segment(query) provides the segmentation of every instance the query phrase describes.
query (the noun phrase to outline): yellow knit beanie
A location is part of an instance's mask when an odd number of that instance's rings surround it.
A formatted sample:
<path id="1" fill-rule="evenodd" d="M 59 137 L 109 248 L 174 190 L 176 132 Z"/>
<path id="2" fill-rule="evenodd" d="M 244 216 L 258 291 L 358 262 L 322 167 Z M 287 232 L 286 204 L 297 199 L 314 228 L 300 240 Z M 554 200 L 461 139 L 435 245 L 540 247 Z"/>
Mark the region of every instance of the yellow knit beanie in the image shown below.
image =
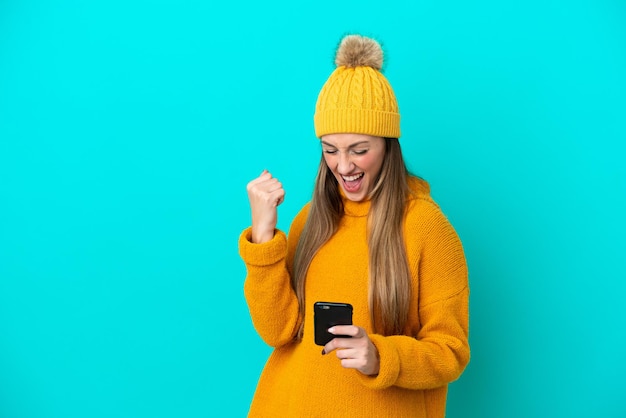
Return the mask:
<path id="1" fill-rule="evenodd" d="M 381 71 L 383 60 L 383 52 L 379 43 L 372 39 L 358 35 L 349 35 L 343 38 L 336 52 L 335 63 L 337 67 L 330 76 L 319 93 L 314 118 L 315 131 L 318 138 L 331 133 L 356 133 L 382 137 L 400 138 L 400 118 L 398 106 L 392 87 Z"/>

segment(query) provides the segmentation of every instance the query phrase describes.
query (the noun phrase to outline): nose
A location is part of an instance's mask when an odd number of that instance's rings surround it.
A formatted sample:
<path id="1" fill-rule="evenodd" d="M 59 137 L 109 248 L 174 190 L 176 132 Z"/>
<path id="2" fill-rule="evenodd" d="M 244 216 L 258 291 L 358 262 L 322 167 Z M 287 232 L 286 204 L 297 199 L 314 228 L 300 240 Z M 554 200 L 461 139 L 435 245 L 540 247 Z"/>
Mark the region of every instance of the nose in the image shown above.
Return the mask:
<path id="1" fill-rule="evenodd" d="M 351 160 L 351 157 L 349 152 L 339 152 L 337 167 L 337 171 L 341 174 L 350 174 L 353 169 L 353 164 Z"/>

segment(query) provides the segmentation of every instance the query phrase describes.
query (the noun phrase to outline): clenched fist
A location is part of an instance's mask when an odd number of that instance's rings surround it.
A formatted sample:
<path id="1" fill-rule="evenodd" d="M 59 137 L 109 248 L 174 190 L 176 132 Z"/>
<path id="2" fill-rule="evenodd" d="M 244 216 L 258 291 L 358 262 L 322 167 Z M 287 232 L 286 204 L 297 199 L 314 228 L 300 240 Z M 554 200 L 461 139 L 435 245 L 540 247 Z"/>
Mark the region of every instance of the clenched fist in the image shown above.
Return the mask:
<path id="1" fill-rule="evenodd" d="M 284 201 L 285 192 L 281 183 L 266 170 L 264 170 L 259 177 L 255 178 L 247 184 L 247 191 L 250 203 L 252 219 L 252 242 L 257 243 L 265 243 L 273 238 L 277 222 L 277 207 Z"/>

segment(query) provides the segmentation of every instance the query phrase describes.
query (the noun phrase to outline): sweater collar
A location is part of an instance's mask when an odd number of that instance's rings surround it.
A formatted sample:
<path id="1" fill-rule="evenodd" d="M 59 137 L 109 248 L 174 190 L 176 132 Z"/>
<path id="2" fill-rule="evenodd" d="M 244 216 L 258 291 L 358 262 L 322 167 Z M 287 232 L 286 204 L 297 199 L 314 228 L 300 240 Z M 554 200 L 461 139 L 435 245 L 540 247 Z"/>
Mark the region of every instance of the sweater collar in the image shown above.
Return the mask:
<path id="1" fill-rule="evenodd" d="M 341 199 L 342 199 L 344 210 L 344 214 L 348 216 L 355 217 L 364 217 L 368 215 L 371 205 L 371 201 L 369 198 L 365 200 L 357 202 L 348 199 L 340 188 Z"/>

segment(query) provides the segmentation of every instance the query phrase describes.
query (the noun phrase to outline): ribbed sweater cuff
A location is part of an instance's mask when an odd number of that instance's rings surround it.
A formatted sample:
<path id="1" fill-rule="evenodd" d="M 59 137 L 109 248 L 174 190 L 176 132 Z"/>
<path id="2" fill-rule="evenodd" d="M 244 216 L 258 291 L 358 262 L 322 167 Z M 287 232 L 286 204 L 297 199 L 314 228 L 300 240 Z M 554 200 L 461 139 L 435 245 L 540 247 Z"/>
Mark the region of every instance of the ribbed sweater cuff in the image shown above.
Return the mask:
<path id="1" fill-rule="evenodd" d="M 378 351 L 380 360 L 380 367 L 379 374 L 375 376 L 367 376 L 357 371 L 361 382 L 367 387 L 371 389 L 384 389 L 394 385 L 398 378 L 400 370 L 400 360 L 395 346 L 391 343 L 384 336 L 376 334 L 369 335 L 372 342 L 376 347 Z"/>
<path id="2" fill-rule="evenodd" d="M 239 239 L 239 254 L 246 264 L 258 266 L 265 266 L 274 264 L 280 261 L 285 257 L 287 250 L 287 241 L 286 234 L 279 230 L 275 230 L 275 236 L 269 241 L 261 244 L 251 243 L 251 226 L 242 232 Z"/>

